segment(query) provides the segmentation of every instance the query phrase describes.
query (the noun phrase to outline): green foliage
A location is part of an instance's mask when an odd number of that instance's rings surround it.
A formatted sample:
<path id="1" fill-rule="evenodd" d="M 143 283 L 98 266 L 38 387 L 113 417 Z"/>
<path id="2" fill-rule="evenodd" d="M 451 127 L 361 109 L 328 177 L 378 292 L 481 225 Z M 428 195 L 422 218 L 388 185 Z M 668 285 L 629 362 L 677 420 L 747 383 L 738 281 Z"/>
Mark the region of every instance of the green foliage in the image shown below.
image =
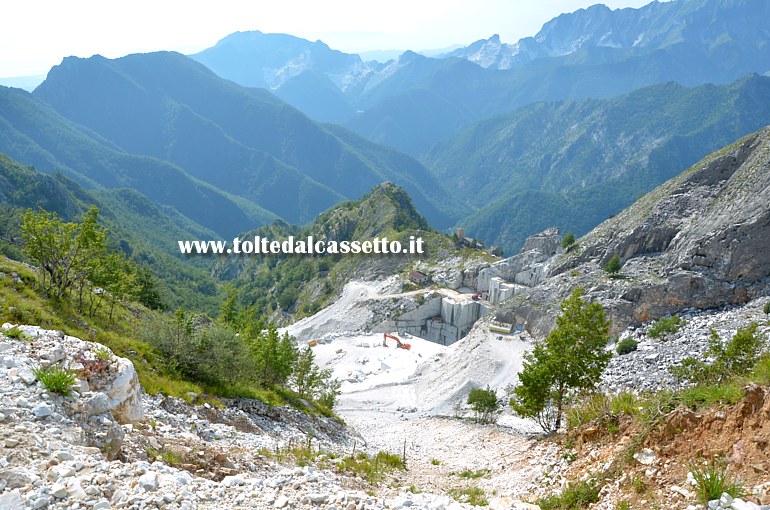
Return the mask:
<path id="1" fill-rule="evenodd" d="M 432 459 L 431 460 L 431 464 L 434 466 L 439 466 L 441 463 L 439 459 L 434 458 Z"/>
<path id="2" fill-rule="evenodd" d="M 626 338 L 618 343 L 616 351 L 619 355 L 624 355 L 637 350 L 638 343 L 635 339 L 631 338 Z"/>
<path id="3" fill-rule="evenodd" d="M 595 479 L 591 479 L 576 483 L 572 482 L 559 494 L 544 498 L 538 499 L 536 503 L 543 510 L 577 510 L 587 508 L 590 504 L 598 502 L 599 498 L 599 491 L 597 487 L 598 483 Z"/>
<path id="4" fill-rule="evenodd" d="M 25 339 L 25 336 L 22 330 L 17 327 L 13 327 L 13 328 L 7 330 L 1 333 L 7 337 L 19 340 L 21 340 Z"/>
<path id="5" fill-rule="evenodd" d="M 101 345 L 99 345 L 91 349 L 93 353 L 94 353 L 98 360 L 108 361 L 112 359 L 112 354 L 108 348 Z"/>
<path id="6" fill-rule="evenodd" d="M 466 469 L 459 473 L 458 474 L 459 477 L 465 479 L 476 479 L 481 478 L 489 474 L 489 470 L 484 469 L 476 470 Z"/>
<path id="7" fill-rule="evenodd" d="M 612 355 L 604 349 L 609 339 L 609 323 L 599 303 L 590 303 L 583 300 L 583 290 L 579 288 L 561 303 L 561 313 L 556 321 L 557 327 L 549 333 L 545 340 L 536 342 L 532 350 L 524 356 L 523 368 L 519 375 L 519 385 L 514 389 L 511 404 L 515 412 L 523 417 L 535 418 L 546 433 L 559 429 L 568 392 L 572 390 L 590 391 L 595 388 Z"/>
<path id="8" fill-rule="evenodd" d="M 616 277 L 619 275 L 623 265 L 619 256 L 614 254 L 607 263 L 603 266 L 603 270 L 611 277 Z"/>
<path id="9" fill-rule="evenodd" d="M 745 394 L 743 387 L 738 381 L 728 381 L 726 382 L 711 384 L 697 384 L 693 386 L 689 386 L 681 390 L 677 396 L 683 406 L 693 409 L 698 409 L 710 407 L 714 405 L 727 405 L 737 403 Z"/>
<path id="10" fill-rule="evenodd" d="M 770 301 L 767 301 L 763 307 L 763 311 L 765 314 L 770 315 Z"/>
<path id="11" fill-rule="evenodd" d="M 683 359 L 680 366 L 675 366 L 670 369 L 672 373 L 678 380 L 692 383 L 709 384 L 716 384 L 723 383 L 733 377 L 748 373 L 754 365 L 763 349 L 767 347 L 767 340 L 764 335 L 760 334 L 756 323 L 752 323 L 748 326 L 737 330 L 732 339 L 725 344 L 714 329 L 712 329 L 707 352 L 704 359 L 698 359 L 691 357 Z M 714 360 L 709 363 L 709 359 Z"/>
<path id="12" fill-rule="evenodd" d="M 90 260 L 84 256 L 87 247 L 83 244 L 88 242 L 90 231 L 81 237 L 78 224 L 62 221 L 56 213 L 50 213 L 43 211 L 35 212 L 28 210 L 22 217 L 21 231 L 24 244 L 24 252 L 39 268 L 42 287 L 57 296 L 61 296 L 73 286 L 77 274 L 88 267 Z"/>
<path id="13" fill-rule="evenodd" d="M 719 499 L 723 493 L 729 494 L 734 498 L 745 496 L 747 492 L 740 481 L 730 476 L 728 472 L 728 462 L 723 459 L 719 459 L 700 465 L 692 463 L 688 466 L 696 484 L 696 491 L 702 504 L 707 504 L 710 500 Z"/>
<path id="14" fill-rule="evenodd" d="M 179 308 L 172 317 L 166 315 L 151 317 L 144 321 L 138 332 L 140 339 L 150 345 L 154 346 L 163 356 L 169 369 L 194 382 L 200 382 L 211 385 L 239 383 L 249 375 L 249 352 L 247 347 L 238 335 L 232 330 L 220 326 L 196 327 L 196 316 Z"/>
<path id="15" fill-rule="evenodd" d="M 184 456 L 167 449 L 158 451 L 148 447 L 146 451 L 148 458 L 151 462 L 159 461 L 171 467 L 176 467 L 181 465 L 186 462 Z"/>
<path id="16" fill-rule="evenodd" d="M 770 385 L 770 353 L 764 353 L 757 361 L 752 370 L 752 380 L 761 385 Z"/>
<path id="17" fill-rule="evenodd" d="M 467 487 L 453 488 L 448 491 L 451 497 L 460 502 L 469 504 L 472 506 L 488 506 L 489 504 L 484 490 L 476 485 Z"/>
<path id="18" fill-rule="evenodd" d="M 136 298 L 138 302 L 152 310 L 163 310 L 165 306 L 155 278 L 146 264 L 141 264 L 136 271 Z"/>
<path id="19" fill-rule="evenodd" d="M 402 471 L 407 469 L 405 461 L 401 456 L 380 450 L 374 457 L 362 452 L 343 458 L 337 465 L 338 470 L 344 472 L 360 477 L 373 484 L 379 483 L 386 475 L 395 471 Z"/>
<path id="20" fill-rule="evenodd" d="M 291 374 L 298 356 L 297 350 L 294 346 L 291 337 L 286 333 L 280 336 L 275 325 L 271 324 L 263 331 L 246 330 L 254 370 L 257 377 L 257 382 L 264 386 L 285 386 Z"/>
<path id="21" fill-rule="evenodd" d="M 580 399 L 568 408 L 566 416 L 566 422 L 569 429 L 576 428 L 591 423 L 598 423 L 608 428 L 616 425 L 619 417 L 624 414 L 634 416 L 639 414 L 639 408 L 642 398 L 629 391 L 625 391 L 617 394 L 607 395 L 600 393 L 592 393 Z"/>
<path id="22" fill-rule="evenodd" d="M 77 382 L 77 377 L 75 373 L 58 365 L 53 365 L 48 367 L 33 369 L 33 373 L 38 381 L 42 383 L 45 388 L 50 392 L 65 396 L 69 395 L 72 391 L 72 386 Z"/>
<path id="23" fill-rule="evenodd" d="M 685 325 L 685 321 L 677 315 L 671 315 L 673 316 L 658 319 L 654 324 L 649 327 L 647 334 L 650 338 L 658 339 L 664 337 L 669 334 L 674 334 L 680 330 Z"/>
<path id="24" fill-rule="evenodd" d="M 333 409 L 339 392 L 340 382 L 332 378 L 332 369 L 320 369 L 316 363 L 313 349 L 309 347 L 300 350 L 293 367 L 289 382 L 300 397 L 317 401 L 329 409 Z"/>
<path id="25" fill-rule="evenodd" d="M 493 423 L 496 419 L 496 415 L 499 407 L 496 392 L 488 388 L 484 389 L 480 388 L 472 388 L 467 398 L 467 402 L 471 407 L 476 415 L 476 419 L 481 423 Z"/>
<path id="26" fill-rule="evenodd" d="M 576 239 L 574 233 L 570 231 L 563 238 L 561 242 L 561 247 L 568 251 L 572 248 L 575 243 Z"/>

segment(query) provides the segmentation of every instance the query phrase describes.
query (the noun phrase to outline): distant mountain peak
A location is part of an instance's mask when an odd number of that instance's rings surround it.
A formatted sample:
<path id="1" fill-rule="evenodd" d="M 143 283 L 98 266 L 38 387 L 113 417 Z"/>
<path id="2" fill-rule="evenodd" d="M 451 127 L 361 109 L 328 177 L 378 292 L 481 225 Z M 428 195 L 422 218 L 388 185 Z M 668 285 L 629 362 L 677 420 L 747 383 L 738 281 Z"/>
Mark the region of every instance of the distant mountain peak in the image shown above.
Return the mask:
<path id="1" fill-rule="evenodd" d="M 561 57 L 573 54 L 587 48 L 611 48 L 633 52 L 642 49 L 650 52 L 681 47 L 683 53 L 696 52 L 708 55 L 725 45 L 736 46 L 750 52 L 766 43 L 765 19 L 770 18 L 770 4 L 765 0 L 747 0 L 739 2 L 720 0 L 674 0 L 665 2 L 654 1 L 640 8 L 612 9 L 601 3 L 569 13 L 564 13 L 546 22 L 538 33 L 531 37 L 524 38 L 513 44 L 500 43 L 499 37 L 493 36 L 452 52 L 448 56 L 465 58 L 486 68 L 507 69 L 519 67 L 537 58 Z"/>

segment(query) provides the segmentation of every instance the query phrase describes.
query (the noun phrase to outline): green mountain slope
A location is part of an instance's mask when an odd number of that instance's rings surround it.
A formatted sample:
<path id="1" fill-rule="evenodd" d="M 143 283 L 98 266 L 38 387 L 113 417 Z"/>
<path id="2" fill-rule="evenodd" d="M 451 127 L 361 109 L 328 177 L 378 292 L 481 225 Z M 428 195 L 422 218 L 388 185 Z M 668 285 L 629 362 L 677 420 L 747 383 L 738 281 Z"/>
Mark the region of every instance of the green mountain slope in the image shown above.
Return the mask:
<path id="1" fill-rule="evenodd" d="M 56 213 L 67 221 L 80 221 L 82 215 L 93 204 L 99 208 L 101 221 L 108 227 L 110 243 L 141 264 L 145 262 L 161 283 L 162 294 L 167 305 L 174 307 L 181 305 L 209 312 L 217 311 L 220 299 L 219 286 L 207 272 L 208 261 L 203 260 L 185 259 L 180 255 L 173 256 L 178 239 L 215 238 L 214 232 L 193 223 L 173 208 L 160 208 L 137 191 L 125 189 L 105 190 L 87 190 L 60 174 L 47 175 L 19 164 L 4 154 L 0 154 L 0 230 L 3 234 L 0 240 L 0 252 L 18 260 L 24 258 L 19 246 L 20 238 L 20 215 L 24 210 L 41 208 Z"/>
<path id="2" fill-rule="evenodd" d="M 614 99 L 537 103 L 508 114 L 475 124 L 455 138 L 437 145 L 424 157 L 424 161 L 435 173 L 462 193 L 479 210 L 461 222 L 467 231 L 489 243 L 502 245 L 507 251 L 520 245 L 525 237 L 552 225 L 581 234 L 628 205 L 636 198 L 695 162 L 709 152 L 770 123 L 770 78 L 753 75 L 729 85 L 688 88 L 671 83 L 645 88 Z"/>
<path id="3" fill-rule="evenodd" d="M 304 223 L 341 199 L 357 198 L 384 180 L 398 182 L 401 170 L 387 164 L 387 158 L 369 157 L 370 145 L 355 135 L 338 136 L 266 91 L 244 88 L 220 78 L 199 63 L 177 53 L 152 53 L 109 60 L 98 56 L 87 59 L 68 58 L 51 70 L 46 81 L 35 90 L 34 95 L 50 104 L 64 116 L 95 131 L 130 152 L 165 160 L 180 166 L 197 178 L 255 202 L 294 223 Z M 438 226 L 447 226 L 458 216 L 456 208 L 435 196 L 434 190 L 442 186 L 436 180 L 429 189 L 409 188 L 417 204 Z M 411 162 L 411 173 L 420 175 L 413 182 L 432 179 L 426 169 L 416 162 Z"/>
<path id="4" fill-rule="evenodd" d="M 253 205 L 244 207 L 213 186 L 194 179 L 178 166 L 155 158 L 127 153 L 117 145 L 61 116 L 49 106 L 22 90 L 0 87 L 0 150 L 21 163 L 34 166 L 44 172 L 58 171 L 87 187 L 124 188 L 136 189 L 157 204 L 172 207 L 193 221 L 223 235 L 228 236 L 272 220 L 275 216 Z"/>

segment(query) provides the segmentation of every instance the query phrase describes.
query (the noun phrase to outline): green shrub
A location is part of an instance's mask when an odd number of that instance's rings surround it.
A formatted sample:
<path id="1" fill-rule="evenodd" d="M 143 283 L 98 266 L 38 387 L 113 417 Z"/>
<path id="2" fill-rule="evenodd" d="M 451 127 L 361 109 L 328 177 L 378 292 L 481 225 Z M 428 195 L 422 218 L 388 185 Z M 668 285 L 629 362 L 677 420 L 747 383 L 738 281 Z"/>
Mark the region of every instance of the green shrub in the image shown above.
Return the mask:
<path id="1" fill-rule="evenodd" d="M 394 471 L 406 469 L 406 462 L 401 456 L 380 450 L 376 455 L 372 456 L 362 452 L 343 458 L 337 465 L 337 469 L 365 479 L 370 483 L 378 483 L 387 474 Z"/>
<path id="2" fill-rule="evenodd" d="M 764 305 L 763 310 L 763 312 L 768 315 L 770 315 L 770 301 L 769 301 Z"/>
<path id="3" fill-rule="evenodd" d="M 716 331 L 712 329 L 708 349 L 703 360 L 689 357 L 682 360 L 680 366 L 671 367 L 670 371 L 678 380 L 703 384 L 715 384 L 722 383 L 733 377 L 743 375 L 749 372 L 758 360 L 760 354 L 766 345 L 766 337 L 758 332 L 758 326 L 755 322 L 746 327 L 738 329 L 732 339 L 724 344 Z M 709 364 L 708 359 L 713 360 Z"/>
<path id="4" fill-rule="evenodd" d="M 731 383 L 707 384 L 700 384 L 685 388 L 679 392 L 679 397 L 683 405 L 687 407 L 695 410 L 709 407 L 716 404 L 724 404 L 722 405 L 734 404 L 741 400 L 745 393 L 740 384 L 736 382 Z"/>
<path id="5" fill-rule="evenodd" d="M 618 255 L 613 255 L 609 261 L 603 266 L 603 270 L 611 277 L 618 277 L 622 268 L 622 263 Z"/>
<path id="6" fill-rule="evenodd" d="M 489 388 L 485 389 L 477 388 L 472 388 L 468 395 L 467 402 L 475 412 L 477 420 L 481 423 L 493 423 L 496 419 L 496 414 L 499 406 L 496 393 Z"/>
<path id="7" fill-rule="evenodd" d="M 657 339 L 665 336 L 671 334 L 677 333 L 686 322 L 677 315 L 673 315 L 666 318 L 662 318 L 656 321 L 648 330 L 647 336 Z"/>
<path id="8" fill-rule="evenodd" d="M 701 466 L 691 463 L 689 467 L 696 484 L 696 491 L 702 503 L 707 504 L 709 500 L 719 499 L 722 494 L 726 493 L 735 498 L 741 497 L 747 494 L 743 484 L 738 480 L 731 477 L 728 473 L 728 466 L 726 460 L 725 459 L 715 460 Z"/>
<path id="9" fill-rule="evenodd" d="M 17 327 L 14 327 L 4 332 L 3 331 L 3 335 L 10 338 L 20 340 L 24 340 L 26 337 L 22 330 Z"/>
<path id="10" fill-rule="evenodd" d="M 616 350 L 619 355 L 624 355 L 637 350 L 638 342 L 634 339 L 630 338 L 626 338 L 618 343 Z"/>
<path id="11" fill-rule="evenodd" d="M 598 502 L 599 498 L 599 493 L 596 480 L 589 480 L 576 483 L 570 483 L 566 489 L 560 494 L 539 499 L 536 503 L 540 506 L 541 510 L 576 510 L 588 507 L 589 504 Z"/>
<path id="12" fill-rule="evenodd" d="M 461 478 L 468 479 L 474 479 L 481 478 L 487 475 L 489 471 L 485 469 L 475 470 L 466 469 L 461 472 L 457 475 Z"/>
<path id="13" fill-rule="evenodd" d="M 66 396 L 70 394 L 73 386 L 77 380 L 76 374 L 72 371 L 65 369 L 58 365 L 53 365 L 46 368 L 38 368 L 33 370 L 33 373 L 39 382 L 50 392 Z"/>
<path id="14" fill-rule="evenodd" d="M 576 240 L 574 235 L 572 232 L 568 232 L 563 238 L 561 243 L 561 247 L 568 251 L 574 245 Z"/>
<path id="15" fill-rule="evenodd" d="M 435 466 L 439 466 L 441 463 L 438 459 L 434 458 L 432 459 L 431 460 L 431 464 Z"/>

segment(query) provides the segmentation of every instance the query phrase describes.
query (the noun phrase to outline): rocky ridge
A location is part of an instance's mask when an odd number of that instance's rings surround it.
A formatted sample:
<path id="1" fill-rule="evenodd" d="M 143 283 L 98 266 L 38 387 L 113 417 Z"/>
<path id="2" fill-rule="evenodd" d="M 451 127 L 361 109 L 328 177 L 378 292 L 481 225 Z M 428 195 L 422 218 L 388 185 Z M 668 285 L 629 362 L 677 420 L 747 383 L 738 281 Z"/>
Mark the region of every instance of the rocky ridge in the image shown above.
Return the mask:
<path id="1" fill-rule="evenodd" d="M 689 308 L 706 309 L 745 303 L 770 293 L 770 253 L 767 242 L 770 231 L 770 130 L 765 128 L 708 157 L 680 175 L 647 194 L 626 210 L 601 224 L 578 241 L 576 247 L 549 260 L 547 278 L 533 287 L 518 289 L 515 296 L 498 312 L 498 318 L 506 322 L 523 323 L 534 336 L 542 336 L 549 331 L 558 312 L 558 303 L 576 287 L 583 287 L 590 298 L 599 300 L 608 312 L 616 331 Z M 611 278 L 601 269 L 616 254 L 624 262 L 620 277 Z"/>

